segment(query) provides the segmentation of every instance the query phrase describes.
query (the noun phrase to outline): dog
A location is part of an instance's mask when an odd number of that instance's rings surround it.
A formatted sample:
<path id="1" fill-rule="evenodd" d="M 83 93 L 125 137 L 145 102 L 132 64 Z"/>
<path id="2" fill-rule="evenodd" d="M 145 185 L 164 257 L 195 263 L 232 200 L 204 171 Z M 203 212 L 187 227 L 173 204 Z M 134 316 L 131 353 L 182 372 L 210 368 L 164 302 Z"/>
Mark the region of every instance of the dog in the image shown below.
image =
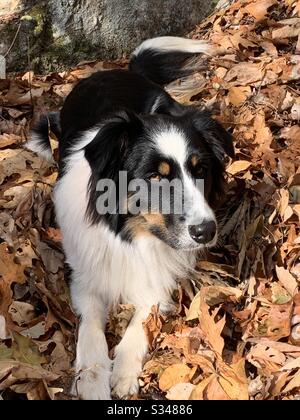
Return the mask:
<path id="1" fill-rule="evenodd" d="M 159 305 L 160 311 L 168 311 L 173 304 L 171 296 L 180 278 L 184 278 L 195 265 L 197 254 L 201 249 L 215 245 L 217 240 L 217 224 L 214 208 L 224 191 L 226 158 L 235 156 L 232 137 L 208 112 L 177 103 L 164 89 L 164 85 L 186 74 L 184 63 L 195 54 L 209 54 L 211 47 L 207 42 L 173 37 L 159 37 L 144 41 L 133 53 L 127 70 L 116 69 L 96 73 L 78 83 L 68 96 L 60 113 L 52 113 L 43 117 L 34 129 L 27 147 L 48 159 L 53 158 L 48 136 L 49 126 L 59 140 L 59 176 L 54 191 L 54 200 L 57 220 L 61 229 L 66 259 L 72 270 L 71 294 L 73 306 L 80 319 L 75 367 L 78 374 L 73 388 L 81 399 L 110 399 L 112 394 L 121 398 L 137 393 L 139 388 L 138 378 L 149 346 L 142 326 L 153 305 Z M 99 180 L 110 180 L 117 189 L 121 182 L 119 174 L 126 174 L 126 187 L 133 180 L 140 179 L 147 185 L 179 179 L 184 188 L 183 211 L 165 214 L 156 207 L 153 212 L 145 205 L 136 213 L 124 212 L 124 204 L 130 204 L 133 196 L 130 192 L 125 199 L 116 198 L 114 212 L 98 212 L 99 198 L 107 194 L 102 204 L 110 200 L 111 194 L 97 188 Z M 135 313 L 121 341 L 116 348 L 113 362 L 109 357 L 105 329 L 109 309 L 120 302 L 135 305 Z M 196 183 L 197 178 L 204 180 L 204 192 Z M 151 204 L 151 197 L 146 199 L 146 204 Z M 170 198 L 174 205 L 174 193 Z"/>

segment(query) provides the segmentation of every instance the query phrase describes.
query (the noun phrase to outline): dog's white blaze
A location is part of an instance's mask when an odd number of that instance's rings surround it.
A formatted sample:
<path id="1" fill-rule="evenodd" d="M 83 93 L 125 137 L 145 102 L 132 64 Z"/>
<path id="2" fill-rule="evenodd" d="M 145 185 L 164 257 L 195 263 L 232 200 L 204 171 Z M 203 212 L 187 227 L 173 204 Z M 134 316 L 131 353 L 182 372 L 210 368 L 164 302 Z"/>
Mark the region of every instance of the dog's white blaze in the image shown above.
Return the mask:
<path id="1" fill-rule="evenodd" d="M 182 167 L 186 161 L 187 157 L 187 146 L 185 138 L 183 133 L 179 131 L 176 127 L 171 126 L 160 130 L 155 133 L 154 139 L 158 149 L 160 153 L 177 161 L 180 165 Z"/>
<path id="2" fill-rule="evenodd" d="M 136 56 L 145 50 L 153 49 L 153 50 L 174 52 L 175 51 L 191 53 L 206 53 L 212 48 L 209 42 L 202 40 L 193 40 L 184 38 L 168 36 L 164 36 L 162 37 L 158 37 L 146 40 L 141 44 L 134 50 L 133 55 Z"/>

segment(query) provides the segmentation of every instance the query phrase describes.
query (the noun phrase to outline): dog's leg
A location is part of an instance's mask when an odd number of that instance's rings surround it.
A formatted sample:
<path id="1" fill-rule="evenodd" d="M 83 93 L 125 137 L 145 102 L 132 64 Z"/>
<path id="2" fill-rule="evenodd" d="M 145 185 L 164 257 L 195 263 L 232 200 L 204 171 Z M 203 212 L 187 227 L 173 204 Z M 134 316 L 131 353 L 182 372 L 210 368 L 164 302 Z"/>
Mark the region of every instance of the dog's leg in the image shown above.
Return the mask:
<path id="1" fill-rule="evenodd" d="M 127 329 L 123 338 L 115 350 L 115 356 L 112 375 L 111 379 L 112 393 L 120 398 L 137 393 L 139 388 L 138 377 L 142 369 L 143 360 L 148 350 L 148 341 L 143 328 L 143 321 L 145 321 L 151 310 L 149 306 L 148 308 L 136 308 L 136 311 Z"/>
<path id="2" fill-rule="evenodd" d="M 80 322 L 77 347 L 77 355 L 75 364 L 77 373 L 72 390 L 74 394 L 85 400 L 106 400 L 110 399 L 110 390 L 111 362 L 108 355 L 108 348 L 104 332 L 106 320 L 106 308 L 100 296 L 90 291 L 86 279 L 85 282 L 75 281 L 73 283 L 71 288 L 73 304 L 79 316 L 81 317 Z"/>

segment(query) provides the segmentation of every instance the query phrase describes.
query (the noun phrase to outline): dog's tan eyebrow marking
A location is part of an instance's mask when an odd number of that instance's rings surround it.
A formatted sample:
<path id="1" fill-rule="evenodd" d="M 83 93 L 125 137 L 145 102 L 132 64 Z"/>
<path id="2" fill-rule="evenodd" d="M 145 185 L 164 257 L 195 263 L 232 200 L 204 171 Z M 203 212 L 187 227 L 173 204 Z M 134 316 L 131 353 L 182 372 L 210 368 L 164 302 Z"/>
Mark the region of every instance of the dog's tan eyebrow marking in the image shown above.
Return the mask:
<path id="1" fill-rule="evenodd" d="M 196 167 L 200 162 L 200 157 L 198 155 L 194 154 L 193 154 L 190 161 L 191 161 L 191 165 L 194 167 Z"/>
<path id="2" fill-rule="evenodd" d="M 169 175 L 171 170 L 170 165 L 170 164 L 165 161 L 161 161 L 158 168 L 158 172 L 163 176 L 167 176 Z"/>

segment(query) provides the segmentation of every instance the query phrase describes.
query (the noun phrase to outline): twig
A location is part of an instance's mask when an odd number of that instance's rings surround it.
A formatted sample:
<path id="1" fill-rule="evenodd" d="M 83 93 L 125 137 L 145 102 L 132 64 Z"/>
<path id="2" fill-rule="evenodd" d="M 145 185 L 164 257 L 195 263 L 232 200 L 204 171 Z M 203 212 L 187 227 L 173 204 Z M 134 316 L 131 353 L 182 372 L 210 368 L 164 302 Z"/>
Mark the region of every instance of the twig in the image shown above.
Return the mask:
<path id="1" fill-rule="evenodd" d="M 15 35 L 13 40 L 9 48 L 5 54 L 4 53 L 4 58 L 9 54 L 13 47 L 16 41 L 21 28 L 22 22 L 20 21 Z"/>

